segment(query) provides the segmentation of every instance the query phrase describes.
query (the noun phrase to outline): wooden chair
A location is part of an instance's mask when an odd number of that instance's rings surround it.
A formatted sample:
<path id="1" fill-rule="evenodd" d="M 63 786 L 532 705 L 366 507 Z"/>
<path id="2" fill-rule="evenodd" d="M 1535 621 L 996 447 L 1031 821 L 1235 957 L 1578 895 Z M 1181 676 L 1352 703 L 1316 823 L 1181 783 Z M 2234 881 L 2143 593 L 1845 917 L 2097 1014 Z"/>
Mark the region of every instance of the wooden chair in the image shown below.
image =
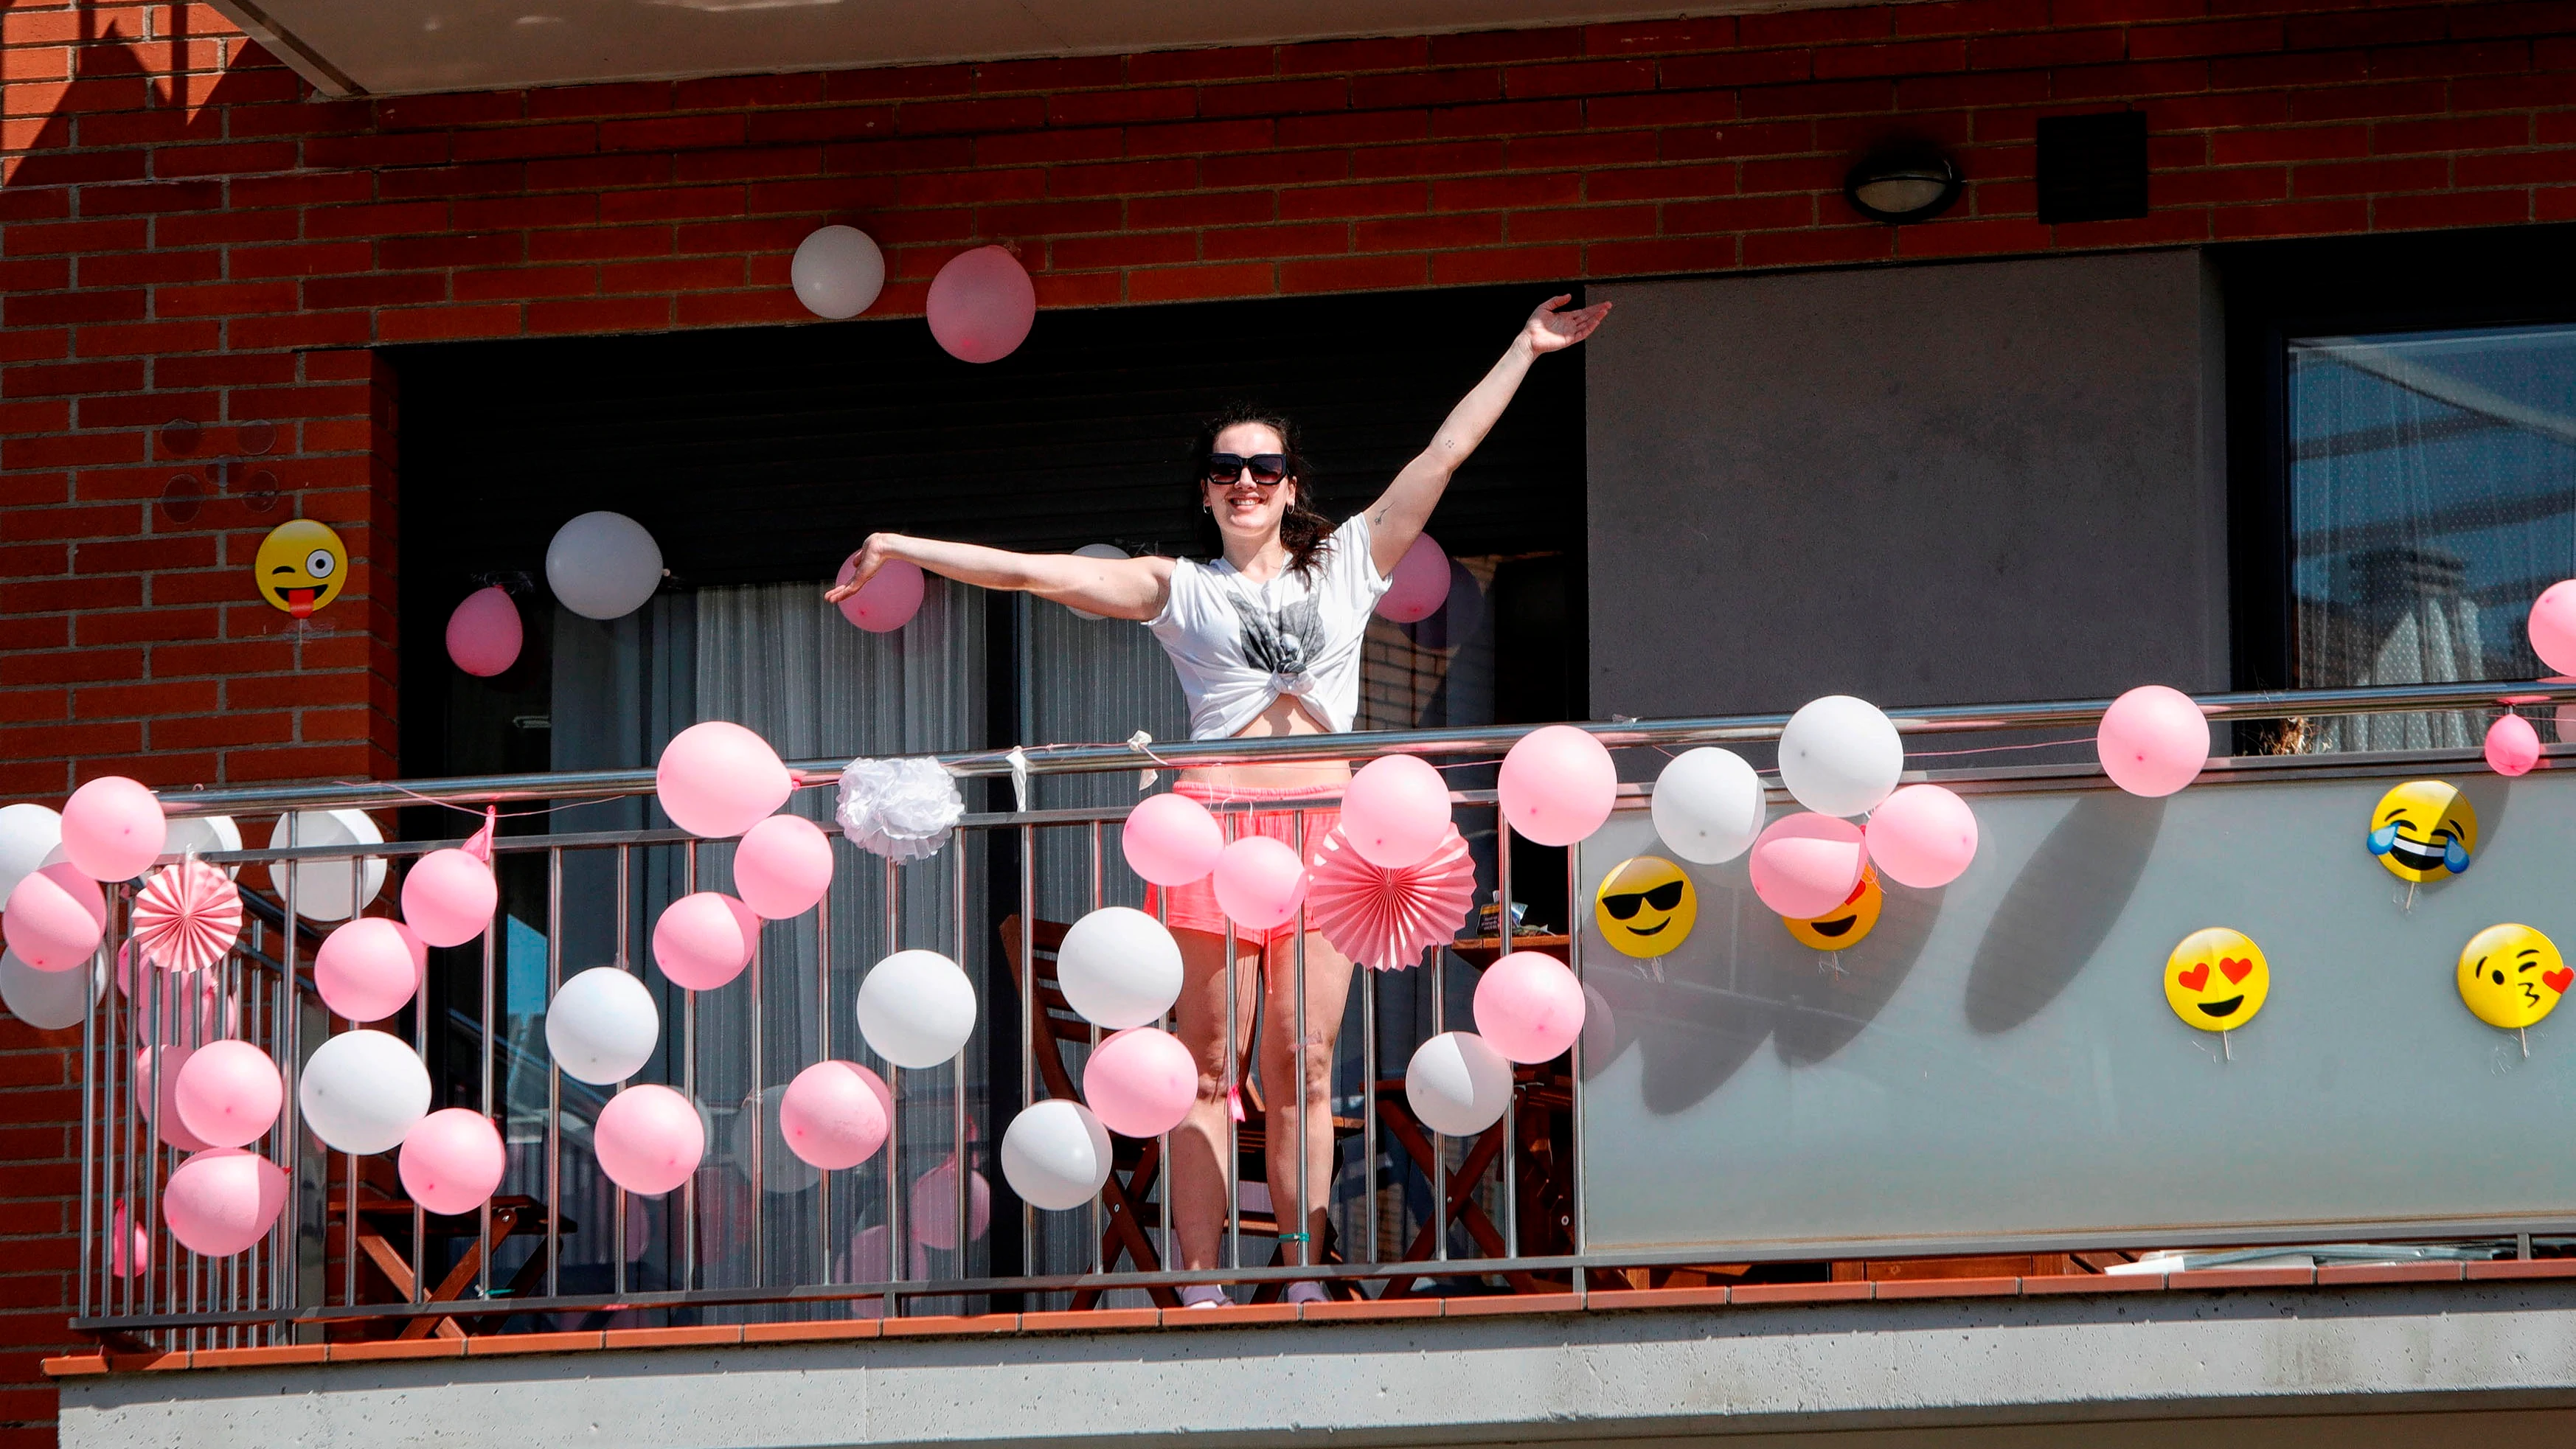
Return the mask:
<path id="1" fill-rule="evenodd" d="M 479 1220 L 455 1230 L 442 1229 L 443 1218 L 431 1214 L 422 1219 L 423 1237 L 472 1240 L 458 1261 L 422 1298 L 427 1303 L 463 1302 L 477 1281 L 486 1256 L 515 1234 L 535 1235 L 538 1245 L 518 1271 L 487 1302 L 504 1305 L 541 1287 L 546 1269 L 547 1207 L 530 1196 L 495 1196 L 491 1209 L 492 1231 L 488 1241 L 481 1236 Z M 335 1180 L 326 1208 L 340 1222 L 342 1251 L 347 1251 L 353 1224 L 355 1246 L 369 1287 L 384 1289 L 390 1297 L 376 1301 L 411 1302 L 416 1285 L 407 1251 L 397 1247 L 395 1238 L 409 1242 L 416 1204 L 373 1180 L 378 1174 L 372 1170 L 357 1183 L 356 1213 L 350 1214 L 346 1179 Z M 454 1316 L 415 1316 L 404 1320 L 395 1340 L 460 1339 L 466 1335 Z M 570 1234 L 578 1226 L 567 1218 L 560 1222 L 560 1234 Z M 377 1323 L 358 1327 L 356 1333 L 381 1330 Z"/>
<path id="2" fill-rule="evenodd" d="M 1443 1225 L 1462 1227 L 1487 1257 L 1506 1257 L 1510 1241 L 1475 1196 L 1487 1177 L 1501 1165 L 1507 1132 L 1516 1130 L 1514 1197 L 1521 1256 L 1548 1256 L 1571 1252 L 1573 1203 L 1570 1174 L 1563 1167 L 1570 1160 L 1573 1083 L 1558 1063 L 1514 1068 L 1514 1110 L 1473 1139 L 1459 1164 L 1446 1175 L 1446 1214 L 1421 1226 L 1399 1256 L 1399 1262 L 1436 1262 Z M 1430 1189 L 1438 1142 L 1410 1112 L 1401 1077 L 1379 1082 L 1376 1102 L 1382 1124 Z M 1504 1278 L 1517 1293 L 1563 1292 L 1571 1279 L 1512 1272 Z M 1383 1298 L 1415 1297 L 1415 1278 L 1390 1279 Z M 1452 1260 L 1461 1272 L 1474 1272 L 1473 1260 Z"/>
<path id="3" fill-rule="evenodd" d="M 1123 1260 L 1141 1272 L 1163 1272 L 1156 1223 L 1145 1210 L 1159 1205 L 1165 1165 L 1162 1139 L 1114 1138 L 1113 1171 L 1102 1189 L 1103 1227 L 1100 1260 L 1114 1271 Z M 1047 1097 L 1078 1101 L 1080 1095 L 1065 1055 L 1068 1048 L 1089 1046 L 1092 1027 L 1069 1005 L 1052 970 L 1068 927 L 1065 923 L 1037 920 L 1028 929 L 1035 962 L 1034 1011 L 1028 1025 L 1039 1076 Z M 1238 1196 L 1243 1183 L 1262 1181 L 1266 1173 L 1266 1107 L 1257 1082 L 1247 1069 L 1240 1084 L 1246 1119 L 1236 1125 Z M 1273 1238 L 1272 1266 L 1284 1261 L 1276 1214 L 1266 1209 L 1237 1209 L 1244 1234 Z M 1015 914 L 1001 922 L 1002 949 L 1016 988 L 1023 982 L 1020 917 Z M 1336 1144 L 1362 1131 L 1358 1118 L 1333 1118 Z M 1344 1262 L 1329 1230 L 1315 1257 L 1326 1265 Z M 1144 1289 L 1159 1306 L 1178 1307 L 1178 1292 L 1165 1286 Z M 1078 1311 L 1096 1306 L 1102 1289 L 1076 1290 L 1071 1306 Z M 1255 1292 L 1255 1302 L 1276 1301 L 1285 1287 L 1268 1282 Z M 1257 997 L 1251 1039 L 1259 1041 L 1260 1013 Z M 1327 1288 L 1348 1296 L 1356 1291 L 1337 1283 Z"/>

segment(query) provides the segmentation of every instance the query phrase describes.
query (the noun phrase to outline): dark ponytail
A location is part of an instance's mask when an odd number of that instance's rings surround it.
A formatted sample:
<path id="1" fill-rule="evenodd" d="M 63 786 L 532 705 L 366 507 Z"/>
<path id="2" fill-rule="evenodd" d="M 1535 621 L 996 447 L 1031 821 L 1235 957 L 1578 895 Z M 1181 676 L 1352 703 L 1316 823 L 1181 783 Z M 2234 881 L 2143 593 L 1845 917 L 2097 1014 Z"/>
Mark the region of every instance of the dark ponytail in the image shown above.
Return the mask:
<path id="1" fill-rule="evenodd" d="M 1290 556 L 1290 570 L 1308 577 L 1331 550 L 1332 522 L 1312 508 L 1308 466 L 1295 422 L 1278 413 L 1250 402 L 1231 402 L 1202 422 L 1190 461 L 1192 470 L 1191 497 L 1194 505 L 1205 505 L 1205 461 L 1215 450 L 1215 439 L 1228 428 L 1246 424 L 1267 426 L 1279 434 L 1287 461 L 1290 496 L 1280 523 L 1280 540 Z M 1223 537 L 1211 515 L 1203 511 L 1200 520 L 1201 544 L 1211 559 L 1223 556 Z"/>

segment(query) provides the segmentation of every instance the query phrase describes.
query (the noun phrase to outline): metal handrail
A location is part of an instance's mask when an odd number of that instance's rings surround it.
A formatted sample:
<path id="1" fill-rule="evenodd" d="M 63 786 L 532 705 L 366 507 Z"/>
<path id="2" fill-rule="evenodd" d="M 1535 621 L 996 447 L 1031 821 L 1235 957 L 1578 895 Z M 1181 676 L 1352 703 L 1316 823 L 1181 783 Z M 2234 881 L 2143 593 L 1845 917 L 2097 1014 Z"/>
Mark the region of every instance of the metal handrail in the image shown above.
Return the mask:
<path id="1" fill-rule="evenodd" d="M 1433 756 L 1500 755 L 1535 725 L 1494 725 L 1422 730 L 1357 732 L 1149 744 L 1068 744 L 929 755 L 951 774 L 966 778 L 1007 778 L 1023 768 L 1029 776 L 1362 760 L 1390 754 Z M 595 797 L 602 803 L 654 794 L 655 771 L 636 769 L 509 774 L 407 782 L 334 782 L 165 792 L 162 803 L 173 818 L 310 809 L 395 809 L 419 804 L 470 805 Z M 2225 722 L 2576 703 L 2576 681 L 2515 681 L 2212 693 L 2193 697 L 2206 717 Z M 2112 699 L 1902 708 L 1888 712 L 1899 733 L 1921 735 L 2081 727 L 2099 724 Z M 1574 723 L 1611 748 L 1749 744 L 1776 740 L 1790 717 L 1782 713 Z M 846 760 L 806 760 L 788 765 L 800 788 L 837 780 Z"/>

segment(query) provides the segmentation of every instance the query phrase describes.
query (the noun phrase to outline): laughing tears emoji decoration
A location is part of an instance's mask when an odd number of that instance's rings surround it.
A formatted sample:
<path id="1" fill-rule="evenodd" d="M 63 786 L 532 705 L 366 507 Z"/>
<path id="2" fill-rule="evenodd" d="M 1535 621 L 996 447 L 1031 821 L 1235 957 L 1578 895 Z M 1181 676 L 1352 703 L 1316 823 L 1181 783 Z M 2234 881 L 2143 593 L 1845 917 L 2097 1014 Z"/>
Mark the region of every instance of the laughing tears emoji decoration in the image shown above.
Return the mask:
<path id="1" fill-rule="evenodd" d="M 2184 1023 L 2202 1031 L 2222 1032 L 2248 1024 L 2266 1003 L 2270 982 L 2267 962 L 2260 948 L 2249 937 L 2234 929 L 2213 926 L 2190 934 L 2172 950 L 2165 968 L 2164 987 L 2169 1006 Z"/>
<path id="2" fill-rule="evenodd" d="M 266 536 L 255 555 L 254 569 L 261 598 L 300 621 L 332 603 L 341 593 L 347 572 L 347 554 L 341 539 L 331 528 L 317 521 L 300 519 L 281 524 Z"/>
<path id="3" fill-rule="evenodd" d="M 1885 898 L 1874 867 L 1864 866 L 1861 880 L 1842 904 L 1817 919 L 1782 919 L 1790 935 L 1803 944 L 1820 951 L 1836 951 L 1857 944 L 1869 935 L 1880 918 Z"/>
<path id="4" fill-rule="evenodd" d="M 1696 919 L 1697 901 L 1692 883 L 1674 862 L 1655 856 L 1638 856 L 1618 864 L 1603 879 L 1596 893 L 1595 923 L 1606 943 L 1630 957 L 1653 958 L 1669 954 L 1690 932 Z"/>
<path id="5" fill-rule="evenodd" d="M 2368 849 L 2390 872 L 2411 885 L 2435 881 L 2466 872 L 2478 844 L 2478 819 L 2473 805 L 2456 787 L 2441 781 L 2420 780 L 2403 783 L 2389 790 L 2377 804 L 2367 841 Z"/>
<path id="6" fill-rule="evenodd" d="M 2498 924 L 2473 936 L 2462 952 L 2458 969 L 2458 987 L 2464 1004 L 2485 1023 L 2503 1030 L 2518 1030 L 2538 1023 L 2554 1009 L 2571 985 L 2576 985 L 2576 973 L 2566 966 L 2557 947 L 2546 935 L 2523 924 Z"/>

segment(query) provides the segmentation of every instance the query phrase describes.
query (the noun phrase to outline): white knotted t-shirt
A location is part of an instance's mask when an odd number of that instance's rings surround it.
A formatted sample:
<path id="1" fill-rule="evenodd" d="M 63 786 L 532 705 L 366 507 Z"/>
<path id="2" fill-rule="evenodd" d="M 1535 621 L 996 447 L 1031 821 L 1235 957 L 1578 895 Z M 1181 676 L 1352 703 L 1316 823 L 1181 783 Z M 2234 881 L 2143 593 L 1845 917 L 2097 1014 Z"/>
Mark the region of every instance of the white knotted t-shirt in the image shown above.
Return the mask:
<path id="1" fill-rule="evenodd" d="M 1255 584 L 1222 558 L 1207 564 L 1176 560 L 1164 609 L 1147 624 L 1172 661 L 1189 705 L 1193 739 L 1231 738 L 1282 694 L 1297 696 L 1330 732 L 1349 731 L 1355 721 L 1364 635 L 1370 614 L 1393 580 L 1379 574 L 1371 555 L 1369 526 L 1364 513 L 1352 516 L 1331 535 L 1331 548 L 1307 576 L 1287 569 L 1265 584 Z"/>

